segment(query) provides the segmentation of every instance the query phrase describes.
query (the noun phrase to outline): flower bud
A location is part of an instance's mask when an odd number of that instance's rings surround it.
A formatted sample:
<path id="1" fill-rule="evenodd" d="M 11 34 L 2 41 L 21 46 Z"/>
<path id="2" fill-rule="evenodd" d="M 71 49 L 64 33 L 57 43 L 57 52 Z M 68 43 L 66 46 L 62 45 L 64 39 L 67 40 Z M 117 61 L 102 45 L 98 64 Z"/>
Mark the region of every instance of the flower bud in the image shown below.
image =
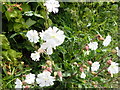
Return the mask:
<path id="1" fill-rule="evenodd" d="M 82 72 L 84 72 L 84 71 L 83 67 L 81 67 L 78 69 Z"/>
<path id="2" fill-rule="evenodd" d="M 58 72 L 54 72 L 54 77 L 56 77 L 57 73 Z"/>
<path id="3" fill-rule="evenodd" d="M 114 54 L 118 53 L 117 52 L 114 48 L 111 52 Z"/>
<path id="4" fill-rule="evenodd" d="M 92 71 L 91 73 L 94 75 L 98 74 L 97 73 Z"/>
<path id="5" fill-rule="evenodd" d="M 50 72 L 51 74 L 52 72 L 52 68 L 48 67 L 47 68 L 46 70 Z"/>
<path id="6" fill-rule="evenodd" d="M 96 36 L 98 40 L 104 40 L 104 39 L 101 35 L 97 34 Z"/>
<path id="7" fill-rule="evenodd" d="M 48 65 L 51 67 L 52 66 L 52 62 L 49 60 L 47 60 L 46 63 Z"/>
<path id="8" fill-rule="evenodd" d="M 9 7 L 7 10 L 8 12 L 12 12 L 13 10 L 13 9 Z"/>
<path id="9" fill-rule="evenodd" d="M 74 62 L 73 65 L 78 65 L 77 62 Z"/>
<path id="10" fill-rule="evenodd" d="M 8 75 L 11 75 L 11 72 L 7 72 Z"/>
<path id="11" fill-rule="evenodd" d="M 45 69 L 46 67 L 47 66 L 42 66 L 42 69 Z"/>
<path id="12" fill-rule="evenodd" d="M 111 65 L 112 61 L 111 59 L 106 62 L 108 63 L 106 64 Z"/>
<path id="13" fill-rule="evenodd" d="M 89 46 L 87 44 L 85 47 L 86 51 L 90 50 L 89 49 Z"/>
<path id="14" fill-rule="evenodd" d="M 26 85 L 28 86 L 23 86 L 24 90 L 28 90 L 29 87 L 30 89 L 30 86 Z"/>
<path id="15" fill-rule="evenodd" d="M 62 81 L 62 73 L 63 72 L 59 71 L 57 73 L 61 81 Z"/>
<path id="16" fill-rule="evenodd" d="M 93 85 L 97 84 L 93 81 L 92 84 Z"/>
<path id="17" fill-rule="evenodd" d="M 24 65 L 24 62 L 21 62 L 22 65 Z"/>
<path id="18" fill-rule="evenodd" d="M 92 61 L 88 61 L 88 64 L 91 65 L 92 65 Z"/>
<path id="19" fill-rule="evenodd" d="M 62 73 L 63 72 L 59 71 L 57 73 L 59 77 L 62 77 Z"/>
<path id="20" fill-rule="evenodd" d="M 83 65 L 83 68 L 87 68 L 87 66 L 85 65 Z"/>
<path id="21" fill-rule="evenodd" d="M 44 53 L 45 51 L 43 49 L 39 48 L 38 51 L 40 53 Z"/>
<path id="22" fill-rule="evenodd" d="M 95 88 L 97 88 L 97 85 L 94 85 Z"/>

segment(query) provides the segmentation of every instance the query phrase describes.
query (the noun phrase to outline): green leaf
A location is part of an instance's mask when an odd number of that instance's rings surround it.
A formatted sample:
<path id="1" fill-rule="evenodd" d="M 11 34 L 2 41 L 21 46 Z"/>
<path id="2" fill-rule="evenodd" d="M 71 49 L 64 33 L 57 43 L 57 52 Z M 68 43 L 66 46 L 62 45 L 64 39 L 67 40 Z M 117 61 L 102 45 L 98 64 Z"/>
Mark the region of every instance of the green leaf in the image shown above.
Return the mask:
<path id="1" fill-rule="evenodd" d="M 2 44 L 2 48 L 5 49 L 10 49 L 10 44 L 8 40 L 5 35 L 1 34 L 0 35 L 1 40 L 2 38 L 2 42 L 0 42 L 0 47 Z"/>
<path id="2" fill-rule="evenodd" d="M 16 23 L 14 23 L 14 31 L 19 32 L 20 30 L 21 27 L 22 29 L 22 24 Z"/>
<path id="3" fill-rule="evenodd" d="M 28 28 L 36 23 L 36 21 L 35 21 L 30 18 L 28 20 L 27 18 L 26 24 Z"/>

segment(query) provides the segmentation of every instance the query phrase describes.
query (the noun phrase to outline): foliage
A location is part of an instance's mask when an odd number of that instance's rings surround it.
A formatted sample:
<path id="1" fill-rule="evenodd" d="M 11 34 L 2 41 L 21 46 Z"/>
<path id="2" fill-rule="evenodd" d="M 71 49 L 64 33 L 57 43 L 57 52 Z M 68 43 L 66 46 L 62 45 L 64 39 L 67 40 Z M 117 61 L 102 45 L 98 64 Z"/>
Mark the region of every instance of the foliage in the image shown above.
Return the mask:
<path id="1" fill-rule="evenodd" d="M 22 75 L 30 73 L 39 74 L 42 70 L 41 66 L 45 65 L 46 60 L 54 61 L 55 66 L 54 67 L 54 71 L 62 70 L 63 76 L 63 81 L 57 80 L 54 85 L 49 88 L 62 88 L 60 87 L 69 88 L 106 88 L 104 87 L 111 88 L 115 88 L 119 86 L 116 86 L 118 82 L 118 75 L 114 75 L 114 77 L 111 77 L 106 70 L 100 71 L 105 67 L 109 67 L 106 63 L 111 57 L 114 61 L 119 63 L 117 55 L 113 51 L 118 45 L 118 17 L 118 3 L 106 2 L 96 2 L 92 3 L 84 2 L 60 2 L 59 13 L 56 14 L 52 13 L 47 14 L 46 9 L 43 4 L 43 2 L 25 2 L 17 3 L 17 4 L 21 6 L 14 6 L 16 3 L 7 2 L 2 5 L 3 32 L 0 34 L 0 38 L 2 38 L 2 55 L 3 63 L 2 61 L 3 73 L 2 72 L 3 80 L 3 84 L 2 88 L 14 88 L 15 84 L 14 83 L 16 78 L 24 79 Z M 55 26 L 59 28 L 65 32 L 66 38 L 63 44 L 57 47 L 53 54 L 49 56 L 42 54 L 39 62 L 35 62 L 30 59 L 30 54 L 39 48 L 42 42 L 41 40 L 36 44 L 30 43 L 27 39 L 26 35 L 27 31 L 31 30 L 36 30 L 40 32 L 47 29 L 50 26 Z M 90 51 L 90 55 L 85 55 L 84 47 L 92 40 L 99 42 L 99 48 L 95 51 Z M 99 70 L 95 73 L 99 73 L 95 76 L 91 71 L 87 71 L 87 67 L 91 68 L 87 61 L 91 60 L 92 62 L 99 61 L 101 65 Z M 102 44 L 103 41 L 98 40 L 96 37 L 97 33 L 101 35 L 105 38 L 107 35 L 111 35 L 112 41 L 109 46 L 105 47 Z M 84 70 L 87 76 L 85 79 L 80 78 L 81 73 L 79 69 L 80 66 L 86 66 Z M 32 11 L 30 16 L 27 16 L 26 12 Z M 75 61 L 79 66 L 74 65 Z M 31 88 L 35 88 L 33 85 Z M 103 51 L 106 50 L 106 52 Z"/>

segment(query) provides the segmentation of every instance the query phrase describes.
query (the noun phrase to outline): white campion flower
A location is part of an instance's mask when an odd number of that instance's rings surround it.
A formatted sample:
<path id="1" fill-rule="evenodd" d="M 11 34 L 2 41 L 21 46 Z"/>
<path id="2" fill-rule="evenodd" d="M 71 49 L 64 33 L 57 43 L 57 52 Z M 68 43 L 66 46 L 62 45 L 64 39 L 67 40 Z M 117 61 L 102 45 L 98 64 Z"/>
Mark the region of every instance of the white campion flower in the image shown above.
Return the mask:
<path id="1" fill-rule="evenodd" d="M 119 71 L 118 63 L 114 62 L 111 62 L 111 65 L 107 68 L 109 69 L 107 69 L 109 73 L 114 74 L 118 73 Z"/>
<path id="2" fill-rule="evenodd" d="M 96 50 L 98 47 L 98 43 L 96 42 L 90 42 L 88 45 L 91 50 Z"/>
<path id="3" fill-rule="evenodd" d="M 55 49 L 57 45 L 58 46 L 61 45 L 64 41 L 65 37 L 64 32 L 60 30 L 56 27 L 51 28 L 50 26 L 46 31 L 42 31 L 40 34 L 41 39 L 45 41 L 47 41 L 41 45 L 41 49 L 47 49 L 47 54 L 50 55 L 53 53 L 52 47 L 53 48 Z"/>
<path id="4" fill-rule="evenodd" d="M 120 50 L 117 46 L 116 48 L 118 57 L 119 56 L 120 58 Z"/>
<path id="5" fill-rule="evenodd" d="M 91 71 L 97 71 L 98 70 L 100 65 L 99 62 L 94 62 L 93 64 L 92 62 Z"/>
<path id="6" fill-rule="evenodd" d="M 56 80 L 55 79 L 53 76 L 49 76 L 52 74 L 48 71 L 43 71 L 43 73 L 38 74 L 36 79 L 37 85 L 38 83 L 40 87 L 42 87 L 54 85 L 54 82 L 52 82 Z"/>
<path id="7" fill-rule="evenodd" d="M 58 9 L 60 6 L 59 2 L 55 0 L 47 0 L 44 5 L 45 6 L 47 7 L 48 12 L 51 12 L 58 13 L 59 10 Z"/>
<path id="8" fill-rule="evenodd" d="M 16 86 L 15 84 L 15 88 L 22 88 L 22 84 L 21 80 L 17 78 L 15 82 Z"/>
<path id="9" fill-rule="evenodd" d="M 86 75 L 83 71 L 80 76 L 81 78 L 85 78 L 86 76 Z"/>
<path id="10" fill-rule="evenodd" d="M 27 36 L 29 41 L 35 43 L 37 43 L 38 42 L 40 37 L 38 36 L 38 32 L 35 30 L 31 30 L 27 32 L 26 36 Z"/>
<path id="11" fill-rule="evenodd" d="M 41 60 L 40 59 L 40 53 L 36 51 L 34 52 L 36 53 L 31 53 L 31 56 L 32 60 L 37 61 Z"/>
<path id="12" fill-rule="evenodd" d="M 35 74 L 30 73 L 27 75 L 26 76 L 25 82 L 28 84 L 33 84 L 35 81 Z"/>
<path id="13" fill-rule="evenodd" d="M 104 47 L 105 46 L 108 46 L 110 44 L 111 40 L 111 37 L 112 36 L 108 35 L 103 42 Z"/>

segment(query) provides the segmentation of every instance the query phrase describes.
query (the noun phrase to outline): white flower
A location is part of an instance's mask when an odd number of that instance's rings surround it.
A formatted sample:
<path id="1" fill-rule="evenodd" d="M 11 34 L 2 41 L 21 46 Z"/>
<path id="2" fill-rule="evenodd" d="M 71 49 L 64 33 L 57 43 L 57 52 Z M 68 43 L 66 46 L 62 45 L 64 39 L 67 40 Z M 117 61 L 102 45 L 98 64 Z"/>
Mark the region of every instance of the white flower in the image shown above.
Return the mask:
<path id="1" fill-rule="evenodd" d="M 85 76 L 87 75 L 83 72 L 82 72 L 80 77 L 83 78 L 87 77 Z"/>
<path id="2" fill-rule="evenodd" d="M 108 46 L 110 44 L 111 40 L 111 36 L 108 35 L 103 42 L 104 47 L 105 46 Z"/>
<path id="3" fill-rule="evenodd" d="M 93 63 L 92 64 L 91 71 L 97 71 L 98 70 L 100 65 L 99 62 L 95 62 Z"/>
<path id="4" fill-rule="evenodd" d="M 118 57 L 119 56 L 120 58 L 120 50 L 117 46 L 116 48 Z"/>
<path id="5" fill-rule="evenodd" d="M 15 88 L 22 88 L 22 84 L 21 80 L 17 78 L 15 82 L 16 86 L 15 84 Z"/>
<path id="6" fill-rule="evenodd" d="M 37 43 L 38 42 L 40 37 L 38 36 L 38 32 L 35 30 L 31 30 L 27 32 L 26 36 L 27 36 L 29 41 L 35 43 Z"/>
<path id="7" fill-rule="evenodd" d="M 58 1 L 54 0 L 47 0 L 44 5 L 47 7 L 48 12 L 51 12 L 58 13 L 58 7 L 60 7 L 60 5 Z"/>
<path id="8" fill-rule="evenodd" d="M 34 51 L 36 52 L 35 53 L 31 53 L 31 56 L 32 60 L 37 61 L 39 61 L 40 56 L 39 52 Z"/>
<path id="9" fill-rule="evenodd" d="M 91 50 L 96 50 L 98 47 L 98 43 L 96 42 L 90 42 L 88 45 Z"/>
<path id="10" fill-rule="evenodd" d="M 41 45 L 41 49 L 47 49 L 47 54 L 51 55 L 53 52 L 52 48 L 54 48 L 55 50 L 56 46 L 57 46 L 61 45 L 64 41 L 65 37 L 64 32 L 60 30 L 56 27 L 51 28 L 50 26 L 46 31 L 42 31 L 42 33 L 40 33 L 40 36 L 42 40 L 47 41 Z"/>
<path id="11" fill-rule="evenodd" d="M 47 71 L 45 71 L 42 73 L 37 75 L 36 81 L 38 85 L 39 84 L 40 87 L 49 86 L 54 85 L 54 82 L 52 81 L 55 81 L 55 78 L 51 76 L 50 77 L 51 73 Z"/>
<path id="12" fill-rule="evenodd" d="M 114 62 L 111 62 L 111 64 L 108 68 L 108 70 L 107 68 L 108 72 L 112 73 L 110 74 L 115 74 L 119 72 L 119 70 L 118 63 Z"/>
<path id="13" fill-rule="evenodd" d="M 26 76 L 25 82 L 29 84 L 33 84 L 35 81 L 35 74 L 30 73 L 27 75 Z"/>

